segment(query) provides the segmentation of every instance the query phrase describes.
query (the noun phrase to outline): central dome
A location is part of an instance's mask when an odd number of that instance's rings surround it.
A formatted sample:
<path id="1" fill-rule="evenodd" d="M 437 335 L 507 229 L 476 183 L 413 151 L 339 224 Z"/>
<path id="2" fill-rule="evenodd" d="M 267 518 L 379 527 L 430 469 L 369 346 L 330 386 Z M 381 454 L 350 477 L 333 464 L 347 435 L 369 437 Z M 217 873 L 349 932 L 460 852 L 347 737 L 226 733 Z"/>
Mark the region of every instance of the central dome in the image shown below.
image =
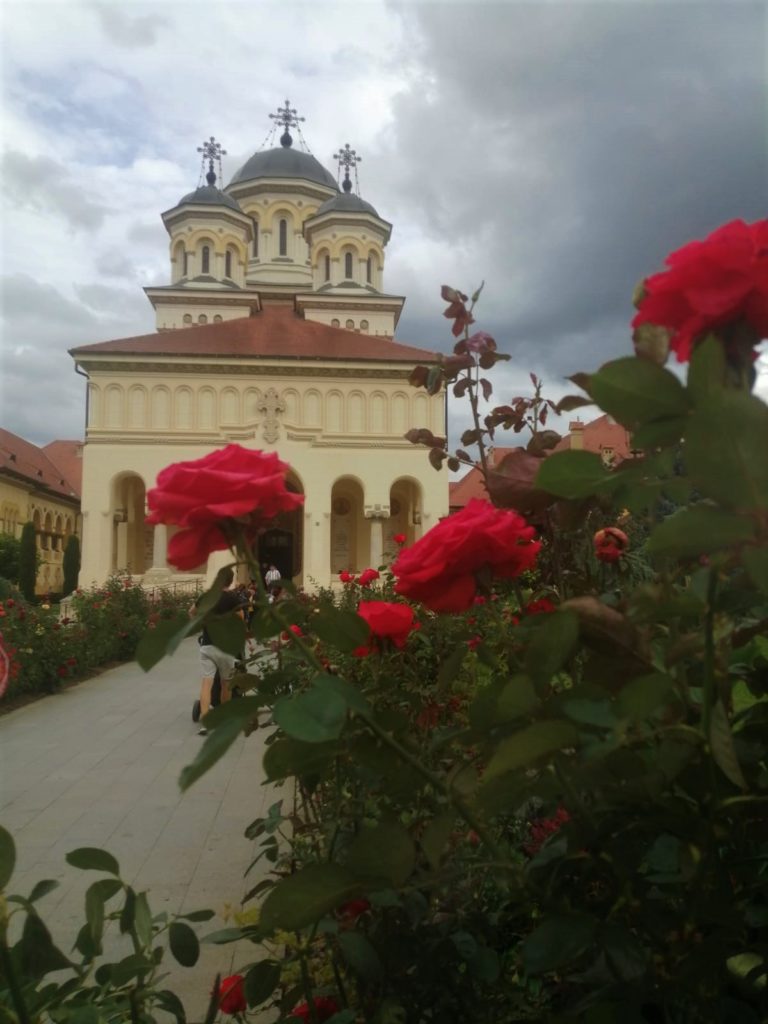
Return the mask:
<path id="1" fill-rule="evenodd" d="M 337 181 L 320 163 L 314 156 L 288 146 L 283 146 L 255 153 L 246 162 L 232 177 L 228 186 L 261 178 L 281 178 L 304 179 L 338 191 Z"/>

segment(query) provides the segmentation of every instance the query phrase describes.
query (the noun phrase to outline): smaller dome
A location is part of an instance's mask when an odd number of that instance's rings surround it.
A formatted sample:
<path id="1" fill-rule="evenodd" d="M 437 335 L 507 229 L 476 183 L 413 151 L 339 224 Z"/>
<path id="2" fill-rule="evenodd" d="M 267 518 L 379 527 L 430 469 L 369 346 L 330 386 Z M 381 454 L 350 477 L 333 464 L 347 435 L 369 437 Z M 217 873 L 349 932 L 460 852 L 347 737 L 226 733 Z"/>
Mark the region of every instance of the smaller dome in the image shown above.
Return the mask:
<path id="1" fill-rule="evenodd" d="M 365 213 L 370 214 L 378 218 L 379 215 L 374 207 L 369 203 L 363 200 L 359 196 L 349 193 L 341 193 L 326 201 L 320 206 L 314 216 L 317 217 L 333 211 L 345 213 Z"/>
<path id="2" fill-rule="evenodd" d="M 215 185 L 208 184 L 200 187 L 194 191 L 184 196 L 177 205 L 192 204 L 221 205 L 242 213 L 242 209 L 236 200 L 215 187 Z"/>

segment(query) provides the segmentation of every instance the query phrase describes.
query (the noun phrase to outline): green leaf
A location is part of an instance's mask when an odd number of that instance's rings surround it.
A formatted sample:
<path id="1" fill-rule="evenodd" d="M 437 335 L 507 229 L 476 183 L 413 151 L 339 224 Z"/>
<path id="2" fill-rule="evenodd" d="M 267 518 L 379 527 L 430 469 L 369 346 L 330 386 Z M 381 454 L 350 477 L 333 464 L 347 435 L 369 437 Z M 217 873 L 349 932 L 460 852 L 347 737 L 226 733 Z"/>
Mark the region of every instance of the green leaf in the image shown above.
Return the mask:
<path id="1" fill-rule="evenodd" d="M 590 377 L 589 392 L 599 406 L 619 423 L 632 430 L 652 420 L 667 419 L 685 416 L 689 408 L 689 399 L 684 387 L 673 374 L 647 359 L 635 357 L 626 357 L 605 364 Z"/>
<path id="2" fill-rule="evenodd" d="M 498 721 L 510 721 L 527 715 L 535 708 L 539 701 L 532 683 L 529 677 L 523 674 L 517 674 L 505 685 L 499 696 L 497 704 Z"/>
<path id="3" fill-rule="evenodd" d="M 589 497 L 613 485 L 616 477 L 606 469 L 599 455 L 581 450 L 570 450 L 554 453 L 542 461 L 534 483 L 535 488 L 560 497 L 574 499 Z"/>
<path id="4" fill-rule="evenodd" d="M 551 678 L 568 660 L 578 641 L 579 635 L 579 618 L 573 611 L 565 610 L 539 616 L 525 655 L 525 667 L 527 672 L 537 685 L 548 683 Z"/>
<path id="5" fill-rule="evenodd" d="M 27 914 L 20 941 L 17 946 L 22 973 L 38 980 L 48 973 L 73 967 L 65 955 L 54 945 L 51 935 L 47 927 L 36 913 L 32 912 Z"/>
<path id="6" fill-rule="evenodd" d="M 492 948 L 485 946 L 478 946 L 476 953 L 468 961 L 469 972 L 475 980 L 487 984 L 492 984 L 498 980 L 501 969 L 499 954 Z"/>
<path id="7" fill-rule="evenodd" d="M 246 626 L 244 620 L 231 612 L 225 615 L 211 617 L 205 621 L 205 626 L 213 644 L 220 649 L 237 658 L 242 657 L 246 639 Z"/>
<path id="8" fill-rule="evenodd" d="M 707 504 L 698 504 L 691 507 L 680 510 L 667 518 L 653 530 L 647 544 L 648 553 L 668 556 L 693 557 L 745 542 L 754 537 L 754 523 L 748 519 Z"/>
<path id="9" fill-rule="evenodd" d="M 768 595 L 768 546 L 763 546 L 759 548 L 751 547 L 744 552 L 744 564 L 748 574 L 759 590 Z"/>
<path id="10" fill-rule="evenodd" d="M 244 980 L 244 992 L 249 1007 L 254 1008 L 265 1002 L 273 993 L 279 984 L 281 975 L 281 964 L 273 960 L 265 959 L 251 967 L 246 974 Z"/>
<path id="11" fill-rule="evenodd" d="M 725 507 L 743 511 L 762 511 L 768 504 L 768 459 L 766 455 L 766 439 L 768 435 L 768 406 L 753 395 L 733 390 L 726 390 L 713 397 L 702 401 L 691 416 L 686 434 L 685 460 L 691 479 L 703 495 L 717 500 Z"/>
<path id="12" fill-rule="evenodd" d="M 352 970 L 369 983 L 375 983 L 383 977 L 383 966 L 380 958 L 376 950 L 370 941 L 362 932 L 351 930 L 339 935 L 338 942 L 345 960 Z"/>
<path id="13" fill-rule="evenodd" d="M 646 718 L 654 712 L 657 708 L 668 700 L 673 691 L 674 681 L 671 677 L 661 673 L 652 673 L 632 680 L 626 684 L 618 696 L 616 703 L 616 712 L 618 717 L 624 717 L 634 720 Z"/>
<path id="14" fill-rule="evenodd" d="M 91 885 L 87 890 L 85 896 L 85 913 L 89 931 L 95 953 L 101 953 L 101 942 L 104 924 L 104 897 L 98 882 Z"/>
<path id="15" fill-rule="evenodd" d="M 185 615 L 180 614 L 171 619 L 159 621 L 152 629 L 147 629 L 140 639 L 136 652 L 136 661 L 146 673 L 167 655 L 172 653 L 183 639 L 199 630 L 199 623 Z"/>
<path id="16" fill-rule="evenodd" d="M 331 606 L 325 606 L 309 620 L 308 625 L 315 634 L 322 640 L 340 651 L 349 653 L 357 647 L 366 644 L 370 634 L 369 628 L 366 622 L 354 612 L 338 609 Z"/>
<path id="17" fill-rule="evenodd" d="M 678 443 L 683 435 L 687 422 L 687 417 L 670 417 L 651 421 L 642 425 L 633 432 L 632 439 L 632 449 L 650 449 L 667 446 Z"/>
<path id="18" fill-rule="evenodd" d="M 146 892 L 136 894 L 135 900 L 133 930 L 140 944 L 146 948 L 150 947 L 152 942 L 152 919 Z"/>
<path id="19" fill-rule="evenodd" d="M 320 688 L 313 686 L 308 690 L 290 697 L 282 698 L 275 704 L 273 716 L 275 722 L 285 733 L 294 738 L 305 742 L 320 743 L 336 739 L 340 736 L 346 720 L 347 712 L 347 701 L 337 693 L 330 690 L 326 687 Z"/>
<path id="20" fill-rule="evenodd" d="M 609 963 L 617 977 L 624 982 L 634 982 L 638 980 L 646 973 L 646 955 L 642 945 L 628 929 L 619 923 L 608 922 L 599 929 L 599 941 L 606 953 Z"/>
<path id="21" fill-rule="evenodd" d="M 577 746 L 579 742 L 579 735 L 574 725 L 564 720 L 548 720 L 535 723 L 501 742 L 491 758 L 483 778 L 485 783 L 500 775 L 530 766 L 544 756 L 569 747 Z"/>
<path id="22" fill-rule="evenodd" d="M 134 979 L 153 970 L 155 963 L 139 953 L 133 953 L 112 965 L 111 976 L 113 984 L 119 987 L 125 985 Z"/>
<path id="23" fill-rule="evenodd" d="M 178 963 L 185 967 L 191 967 L 195 965 L 199 957 L 199 942 L 196 934 L 189 925 L 177 920 L 170 923 L 169 930 L 169 944 L 171 952 Z"/>
<path id="24" fill-rule="evenodd" d="M 312 775 L 319 775 L 333 759 L 337 748 L 335 743 L 306 743 L 287 737 L 281 737 L 267 747 L 263 761 L 263 766 L 268 780 L 274 781 L 286 778 L 292 775 L 302 778 Z"/>
<path id="25" fill-rule="evenodd" d="M 119 875 L 119 865 L 116 859 L 108 852 L 99 848 L 82 847 L 66 853 L 65 859 L 70 865 L 83 870 L 90 870 L 103 871 L 115 875 Z"/>
<path id="26" fill-rule="evenodd" d="M 173 1016 L 178 1024 L 186 1024 L 186 1014 L 182 1003 L 178 996 L 173 992 L 169 990 L 159 990 L 155 995 L 158 1006 L 165 1011 Z"/>
<path id="27" fill-rule="evenodd" d="M 364 890 L 360 882 L 348 869 L 332 863 L 310 864 L 298 872 L 280 881 L 262 903 L 259 926 L 270 933 L 278 929 L 290 931 L 301 929 L 315 922 L 339 905 L 359 895 Z"/>
<path id="28" fill-rule="evenodd" d="M 415 861 L 415 851 L 413 842 L 407 830 L 397 821 L 387 821 L 374 826 L 361 828 L 349 848 L 347 860 L 347 866 L 359 877 L 370 880 L 385 881 L 396 888 L 403 885 L 414 869 Z"/>
<path id="29" fill-rule="evenodd" d="M 6 888 L 13 873 L 16 859 L 16 852 L 15 843 L 10 833 L 0 825 L 0 892 Z"/>
<path id="30" fill-rule="evenodd" d="M 327 674 L 317 674 L 312 681 L 312 686 L 322 693 L 330 693 L 340 696 L 351 710 L 366 714 L 371 712 L 370 704 L 360 691 L 353 684 L 339 676 Z"/>
<path id="31" fill-rule="evenodd" d="M 179 780 L 179 785 L 182 791 L 187 789 L 222 757 L 232 745 L 241 733 L 243 725 L 239 717 L 228 717 L 226 721 L 222 721 L 207 736 L 194 761 L 182 769 Z M 242 701 L 233 701 L 232 704 L 238 704 Z"/>
<path id="32" fill-rule="evenodd" d="M 215 911 L 207 909 L 202 909 L 188 913 L 177 915 L 179 919 L 195 922 L 205 922 L 210 920 L 215 917 Z"/>
<path id="33" fill-rule="evenodd" d="M 440 663 L 437 676 L 437 689 L 442 690 L 448 688 L 458 677 L 465 658 L 467 653 L 467 648 L 463 645 L 456 645 L 450 652 L 446 658 Z"/>
<path id="34" fill-rule="evenodd" d="M 710 335 L 694 347 L 689 364 L 687 383 L 688 390 L 693 399 L 695 406 L 723 390 L 726 377 L 725 347 L 716 337 Z"/>
<path id="35" fill-rule="evenodd" d="M 46 879 L 40 881 L 35 884 L 28 898 L 29 903 L 33 903 L 43 897 L 58 887 L 60 883 L 56 880 Z"/>
<path id="36" fill-rule="evenodd" d="M 574 915 L 561 915 L 547 918 L 526 939 L 523 945 L 523 959 L 526 970 L 533 975 L 541 974 L 555 969 L 573 960 L 592 945 L 596 921 L 590 917 Z"/>
<path id="37" fill-rule="evenodd" d="M 729 720 L 722 702 L 718 700 L 712 709 L 709 740 L 713 758 L 725 775 L 734 785 L 743 790 L 748 789 L 736 754 Z"/>
<path id="38" fill-rule="evenodd" d="M 120 917 L 119 923 L 120 933 L 125 934 L 130 933 L 134 927 L 136 903 L 136 894 L 132 887 L 127 887 L 126 889 L 124 905 Z"/>
<path id="39" fill-rule="evenodd" d="M 607 699 L 595 699 L 579 697 L 574 697 L 563 701 L 562 710 L 567 717 L 575 722 L 604 729 L 612 729 L 616 724 L 616 720 L 611 702 Z"/>
<path id="40" fill-rule="evenodd" d="M 456 818 L 455 812 L 447 811 L 430 820 L 422 832 L 419 843 L 431 867 L 437 872 L 441 864 L 444 852 L 453 831 Z"/>

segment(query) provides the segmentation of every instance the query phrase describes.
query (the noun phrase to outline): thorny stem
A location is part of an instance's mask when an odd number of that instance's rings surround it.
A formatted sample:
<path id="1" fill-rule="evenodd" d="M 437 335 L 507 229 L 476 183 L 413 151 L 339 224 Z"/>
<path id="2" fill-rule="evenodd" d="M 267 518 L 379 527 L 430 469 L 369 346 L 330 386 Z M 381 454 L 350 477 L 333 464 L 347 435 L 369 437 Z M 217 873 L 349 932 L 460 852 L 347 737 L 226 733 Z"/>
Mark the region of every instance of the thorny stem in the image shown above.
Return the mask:
<path id="1" fill-rule="evenodd" d="M 717 586 L 717 572 L 714 568 L 710 570 L 707 593 L 707 600 L 704 623 L 705 633 L 703 703 L 702 714 L 702 724 L 706 743 L 710 744 L 710 736 L 712 711 L 715 699 L 714 642 L 714 609 Z"/>
<path id="2" fill-rule="evenodd" d="M 457 812 L 478 835 L 497 860 L 503 861 L 504 853 L 488 830 L 483 822 L 479 819 L 461 796 L 439 776 L 433 772 L 405 747 L 379 725 L 371 715 L 360 712 L 355 712 L 363 719 L 374 734 L 451 802 Z"/>

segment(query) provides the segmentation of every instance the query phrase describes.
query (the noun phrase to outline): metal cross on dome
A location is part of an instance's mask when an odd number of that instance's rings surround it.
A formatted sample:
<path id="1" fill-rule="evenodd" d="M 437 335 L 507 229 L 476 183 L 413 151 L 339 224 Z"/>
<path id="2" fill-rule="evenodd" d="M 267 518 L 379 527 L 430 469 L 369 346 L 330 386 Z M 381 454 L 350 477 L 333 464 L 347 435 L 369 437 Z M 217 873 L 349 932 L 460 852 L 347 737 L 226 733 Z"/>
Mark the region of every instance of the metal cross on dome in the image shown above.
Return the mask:
<path id="1" fill-rule="evenodd" d="M 291 127 L 299 127 L 300 122 L 307 120 L 302 116 L 298 116 L 296 108 L 291 108 L 289 99 L 285 99 L 285 107 L 278 107 L 277 112 L 269 114 L 269 118 L 274 121 L 283 125 L 286 135 Z"/>
<path id="2" fill-rule="evenodd" d="M 342 186 L 345 192 L 351 191 L 352 185 L 350 178 L 350 168 L 354 168 L 355 172 L 355 179 L 357 185 L 357 165 L 362 161 L 362 157 L 357 154 L 355 150 L 350 147 L 349 143 L 346 143 L 343 149 L 333 155 L 333 159 L 338 161 L 338 168 L 340 173 L 343 166 L 344 169 L 344 179 Z"/>
<path id="3" fill-rule="evenodd" d="M 220 143 L 219 144 L 212 135 L 209 139 L 204 141 L 202 146 L 197 148 L 197 152 L 202 153 L 202 164 L 204 169 L 206 160 L 208 163 L 208 172 L 205 178 L 211 186 L 216 182 L 216 175 L 214 171 L 214 160 L 218 163 L 219 176 L 223 177 L 221 161 L 221 155 L 227 155 L 227 151 L 223 149 Z"/>

